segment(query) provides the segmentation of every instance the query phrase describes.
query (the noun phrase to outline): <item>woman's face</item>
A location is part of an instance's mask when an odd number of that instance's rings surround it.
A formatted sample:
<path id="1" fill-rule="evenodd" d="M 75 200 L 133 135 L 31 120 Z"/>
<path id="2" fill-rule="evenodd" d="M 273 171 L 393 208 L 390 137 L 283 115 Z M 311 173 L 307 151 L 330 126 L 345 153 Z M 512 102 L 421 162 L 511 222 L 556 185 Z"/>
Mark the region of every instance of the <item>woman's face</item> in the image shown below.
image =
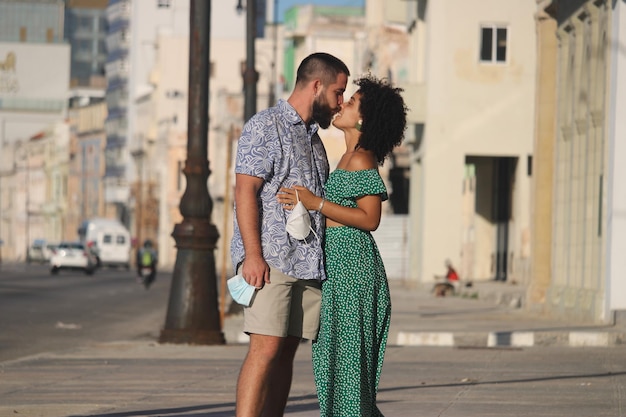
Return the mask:
<path id="1" fill-rule="evenodd" d="M 360 103 L 361 93 L 357 91 L 350 99 L 349 101 L 345 102 L 341 105 L 341 110 L 338 112 L 333 120 L 333 125 L 337 128 L 344 131 L 348 129 L 355 128 L 361 117 L 359 110 Z"/>

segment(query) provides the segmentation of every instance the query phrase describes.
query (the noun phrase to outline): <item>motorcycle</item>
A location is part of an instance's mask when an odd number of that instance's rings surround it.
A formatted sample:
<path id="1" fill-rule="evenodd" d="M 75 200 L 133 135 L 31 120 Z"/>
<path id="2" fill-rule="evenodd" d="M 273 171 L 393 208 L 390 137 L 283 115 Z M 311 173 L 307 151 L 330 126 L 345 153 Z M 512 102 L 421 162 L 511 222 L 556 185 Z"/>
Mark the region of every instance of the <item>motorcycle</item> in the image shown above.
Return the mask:
<path id="1" fill-rule="evenodd" d="M 142 283 L 147 290 L 154 281 L 156 276 L 156 271 L 154 266 L 142 266 L 139 271 L 140 278 Z"/>

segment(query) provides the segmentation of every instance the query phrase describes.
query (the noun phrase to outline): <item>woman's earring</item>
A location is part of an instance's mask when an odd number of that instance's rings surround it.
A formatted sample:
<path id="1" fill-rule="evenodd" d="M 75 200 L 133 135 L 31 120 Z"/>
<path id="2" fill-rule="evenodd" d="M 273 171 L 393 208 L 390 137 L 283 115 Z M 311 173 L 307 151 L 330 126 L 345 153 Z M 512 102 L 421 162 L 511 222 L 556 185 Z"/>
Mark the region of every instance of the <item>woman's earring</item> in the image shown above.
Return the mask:
<path id="1" fill-rule="evenodd" d="M 359 131 L 361 131 L 363 121 L 361 120 L 363 119 L 359 119 L 357 123 L 355 124 L 355 128 Z"/>

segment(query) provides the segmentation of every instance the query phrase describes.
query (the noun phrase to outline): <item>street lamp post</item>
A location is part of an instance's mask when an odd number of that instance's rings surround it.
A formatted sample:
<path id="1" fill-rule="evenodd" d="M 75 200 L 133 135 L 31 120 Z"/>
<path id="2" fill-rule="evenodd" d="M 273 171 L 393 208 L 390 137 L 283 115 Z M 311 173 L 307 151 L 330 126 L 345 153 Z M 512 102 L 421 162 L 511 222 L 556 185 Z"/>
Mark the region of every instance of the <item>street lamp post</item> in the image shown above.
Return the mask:
<path id="1" fill-rule="evenodd" d="M 275 106 L 276 102 L 276 89 L 277 67 L 276 69 L 278 38 L 278 0 L 274 0 L 273 13 L 273 19 L 274 23 L 273 28 L 273 36 L 272 55 L 271 70 L 269 88 L 270 88 L 269 95 L 269 107 Z"/>
<path id="2" fill-rule="evenodd" d="M 212 201 L 208 191 L 207 179 L 209 175 L 208 156 L 208 98 L 209 88 L 210 0 L 190 0 L 190 31 L 187 157 L 184 170 L 187 181 L 187 185 L 179 206 L 184 221 L 176 225 L 172 234 L 176 242 L 177 253 L 170 293 L 165 326 L 160 335 L 160 342 L 167 343 L 212 344 L 224 344 L 225 340 L 221 328 L 217 302 L 217 284 L 214 254 L 218 237 L 217 227 L 210 223 L 212 207 Z"/>
<path id="3" fill-rule="evenodd" d="M 257 84 L 259 75 L 255 68 L 255 62 L 256 54 L 255 49 L 256 27 L 256 0 L 248 0 L 246 3 L 246 64 L 243 76 L 244 80 L 245 99 L 244 108 L 244 121 L 248 121 L 256 112 L 257 98 Z"/>

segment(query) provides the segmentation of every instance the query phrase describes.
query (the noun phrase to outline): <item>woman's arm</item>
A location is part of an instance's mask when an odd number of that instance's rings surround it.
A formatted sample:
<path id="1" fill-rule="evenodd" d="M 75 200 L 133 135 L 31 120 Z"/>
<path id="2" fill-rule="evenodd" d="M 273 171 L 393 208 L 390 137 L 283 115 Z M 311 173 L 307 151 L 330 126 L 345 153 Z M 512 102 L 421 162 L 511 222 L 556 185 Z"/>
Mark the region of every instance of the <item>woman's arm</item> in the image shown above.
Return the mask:
<path id="1" fill-rule="evenodd" d="M 380 224 L 382 199 L 380 195 L 366 195 L 356 199 L 357 208 L 346 207 L 323 199 L 310 192 L 307 188 L 295 185 L 293 189 L 281 188 L 283 195 L 279 194 L 277 198 L 280 203 L 291 209 L 296 202 L 296 189 L 300 200 L 307 209 L 319 211 L 330 221 L 326 224 L 330 226 L 345 225 L 368 231 L 375 231 Z M 376 163 L 371 152 L 363 150 L 357 150 L 343 155 L 338 167 L 350 171 L 356 171 L 372 169 L 376 168 Z"/>
<path id="2" fill-rule="evenodd" d="M 347 207 L 325 200 L 314 194 L 306 188 L 301 186 L 294 186 L 294 188 L 281 188 L 281 194 L 278 195 L 278 199 L 282 204 L 292 208 L 292 204 L 296 202 L 296 191 L 297 189 L 299 199 L 308 210 L 318 210 L 328 219 L 340 225 L 352 226 L 367 231 L 373 231 L 377 229 L 380 223 L 381 211 L 381 197 L 378 195 L 368 195 L 361 197 L 356 200 L 357 208 Z"/>

